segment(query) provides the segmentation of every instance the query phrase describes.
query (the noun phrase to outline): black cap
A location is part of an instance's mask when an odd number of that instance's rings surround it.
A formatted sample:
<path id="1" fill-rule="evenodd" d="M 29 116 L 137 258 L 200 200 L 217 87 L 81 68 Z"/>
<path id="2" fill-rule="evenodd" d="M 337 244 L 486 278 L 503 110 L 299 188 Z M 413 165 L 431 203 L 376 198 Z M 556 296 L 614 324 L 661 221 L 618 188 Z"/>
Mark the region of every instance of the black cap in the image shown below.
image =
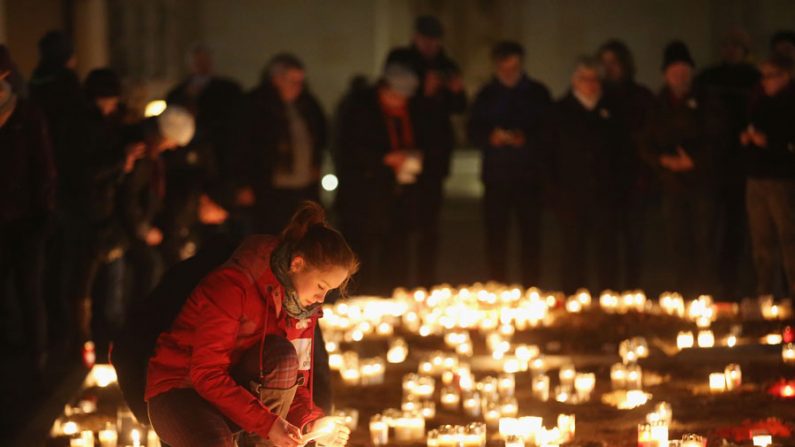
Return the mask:
<path id="1" fill-rule="evenodd" d="M 39 54 L 42 63 L 58 66 L 64 66 L 74 53 L 74 48 L 71 40 L 63 31 L 49 31 L 38 43 Z"/>
<path id="2" fill-rule="evenodd" d="M 84 85 L 87 96 L 92 99 L 100 98 L 117 97 L 121 95 L 121 83 L 118 75 L 113 70 L 106 68 L 92 70 L 87 76 Z"/>
<path id="3" fill-rule="evenodd" d="M 683 42 L 676 40 L 678 41 L 673 41 L 666 46 L 663 57 L 662 70 L 666 69 L 671 65 L 678 62 L 683 62 L 688 64 L 693 68 L 695 65 L 688 48 Z"/>
<path id="4" fill-rule="evenodd" d="M 415 24 L 415 31 L 424 36 L 434 38 L 441 38 L 443 35 L 443 28 L 441 22 L 435 16 L 427 15 L 417 17 Z"/>

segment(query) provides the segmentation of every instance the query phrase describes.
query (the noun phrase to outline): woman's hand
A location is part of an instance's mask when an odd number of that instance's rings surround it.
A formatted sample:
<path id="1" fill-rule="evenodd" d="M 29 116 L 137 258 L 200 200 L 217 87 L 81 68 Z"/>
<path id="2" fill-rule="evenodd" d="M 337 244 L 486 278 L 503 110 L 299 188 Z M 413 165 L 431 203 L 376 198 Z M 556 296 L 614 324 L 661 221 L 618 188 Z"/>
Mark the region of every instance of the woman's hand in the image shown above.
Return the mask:
<path id="1" fill-rule="evenodd" d="M 310 423 L 306 427 L 307 433 L 323 432 L 324 434 L 318 437 L 314 438 L 318 446 L 329 447 L 344 447 L 347 443 L 350 436 L 350 430 L 342 421 L 339 417 L 328 416 L 316 420 Z"/>
<path id="2" fill-rule="evenodd" d="M 268 434 L 268 438 L 278 447 L 298 447 L 303 445 L 301 431 L 299 428 L 291 424 L 279 416 L 273 424 Z"/>

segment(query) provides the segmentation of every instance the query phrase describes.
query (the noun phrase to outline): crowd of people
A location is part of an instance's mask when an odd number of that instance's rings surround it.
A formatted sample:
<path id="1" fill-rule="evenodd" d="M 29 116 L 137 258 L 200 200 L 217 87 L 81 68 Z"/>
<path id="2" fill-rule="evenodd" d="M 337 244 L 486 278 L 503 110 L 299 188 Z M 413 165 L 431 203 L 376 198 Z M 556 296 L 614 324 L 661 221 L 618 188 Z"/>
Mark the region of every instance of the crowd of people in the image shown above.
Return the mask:
<path id="1" fill-rule="evenodd" d="M 199 44 L 189 51 L 190 74 L 167 94 L 165 112 L 148 118 L 124 106 L 121 77 L 110 68 L 93 69 L 81 82 L 75 71 L 76 56 L 68 35 L 54 30 L 39 40 L 40 62 L 27 83 L 21 78 L 6 47 L 0 47 L 0 279 L 13 279 L 12 293 L 19 303 L 32 365 L 41 372 L 49 345 L 58 340 L 75 347 L 94 339 L 100 355 L 124 319 L 127 307 L 150 292 L 166 269 L 191 256 L 214 235 L 278 234 L 302 201 L 319 199 L 320 172 L 325 151 L 330 150 L 339 184 L 334 209 L 342 232 L 362 261 L 352 287 L 359 292 L 385 293 L 395 287 L 436 284 L 444 184 L 456 143 L 452 116 L 466 113 L 468 142 L 481 150 L 487 274 L 483 279 L 507 281 L 510 226 L 518 222 L 522 283 L 540 286 L 541 211 L 552 210 L 561 234 L 561 277 L 567 294 L 587 284 L 588 272 L 596 271 L 598 289 L 628 289 L 640 287 L 649 207 L 660 203 L 675 281 L 669 288 L 688 294 L 711 292 L 738 299 L 734 280 L 749 238 L 757 282 L 756 294 L 795 295 L 795 119 L 795 87 L 792 82 L 795 32 L 782 30 L 771 38 L 769 55 L 752 65 L 748 34 L 734 29 L 721 41 L 721 62 L 699 72 L 686 44 L 675 40 L 664 48 L 661 69 L 664 84 L 657 94 L 636 82 L 632 53 L 623 41 L 611 40 L 573 63 L 570 90 L 555 100 L 546 86 L 525 72 L 526 52 L 518 42 L 500 41 L 492 49 L 493 77 L 468 101 L 460 68 L 443 49 L 443 26 L 434 16 L 417 17 L 411 44 L 390 50 L 377 81 L 356 76 L 330 119 L 308 86 L 303 61 L 288 52 L 271 57 L 257 86 L 247 93 L 236 81 L 215 74 L 211 50 Z"/>

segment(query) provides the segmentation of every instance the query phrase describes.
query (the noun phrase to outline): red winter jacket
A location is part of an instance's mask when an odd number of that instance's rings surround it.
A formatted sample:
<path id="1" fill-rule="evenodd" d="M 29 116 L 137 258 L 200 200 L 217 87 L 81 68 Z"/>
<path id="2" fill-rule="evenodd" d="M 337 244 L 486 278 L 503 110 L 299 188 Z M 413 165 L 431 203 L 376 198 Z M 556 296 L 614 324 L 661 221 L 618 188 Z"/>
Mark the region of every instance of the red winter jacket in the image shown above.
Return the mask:
<path id="1" fill-rule="evenodd" d="M 278 282 L 270 268 L 271 253 L 277 243 L 276 238 L 269 236 L 253 236 L 246 239 L 226 263 L 212 272 L 198 285 L 182 308 L 169 331 L 160 334 L 153 355 L 149 360 L 145 397 L 147 401 L 159 394 L 175 388 L 193 388 L 223 414 L 245 430 L 266 437 L 276 417 L 253 395 L 230 377 L 229 370 L 249 348 L 262 342 L 266 335 L 280 335 L 291 341 L 295 347 L 299 358 L 299 374 L 304 377 L 304 385 L 299 387 L 287 417 L 288 421 L 300 428 L 323 415 L 322 411 L 313 404 L 311 391 L 312 343 L 317 317 L 302 321 L 289 317 L 282 308 L 283 286 Z"/>

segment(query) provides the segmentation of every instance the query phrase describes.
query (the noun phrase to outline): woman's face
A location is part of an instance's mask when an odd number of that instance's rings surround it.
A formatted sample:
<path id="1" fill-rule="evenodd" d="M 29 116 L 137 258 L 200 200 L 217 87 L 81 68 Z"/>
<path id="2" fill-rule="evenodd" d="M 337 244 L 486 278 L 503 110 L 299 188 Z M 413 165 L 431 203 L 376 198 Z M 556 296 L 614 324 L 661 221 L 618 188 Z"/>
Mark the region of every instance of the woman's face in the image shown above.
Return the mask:
<path id="1" fill-rule="evenodd" d="M 348 277 L 349 273 L 347 269 L 338 266 L 334 266 L 324 269 L 319 269 L 309 265 L 301 255 L 295 255 L 292 260 L 289 274 L 299 299 L 302 306 L 307 307 L 314 304 L 323 302 L 327 293 L 331 290 L 339 288 Z"/>

